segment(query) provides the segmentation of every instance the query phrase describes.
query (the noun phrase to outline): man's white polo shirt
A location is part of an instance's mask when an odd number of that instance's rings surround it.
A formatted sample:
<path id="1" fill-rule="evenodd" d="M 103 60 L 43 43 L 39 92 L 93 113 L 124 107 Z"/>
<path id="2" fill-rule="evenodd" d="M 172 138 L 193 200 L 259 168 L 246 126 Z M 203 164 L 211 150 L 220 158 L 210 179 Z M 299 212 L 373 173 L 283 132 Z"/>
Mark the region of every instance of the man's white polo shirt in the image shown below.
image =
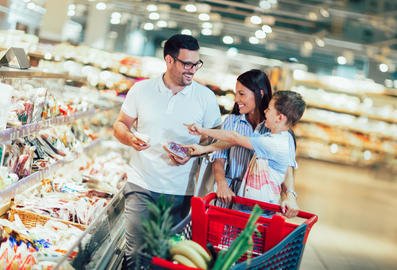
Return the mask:
<path id="1" fill-rule="evenodd" d="M 184 124 L 196 123 L 207 128 L 211 128 L 221 124 L 220 111 L 214 93 L 206 87 L 194 82 L 175 95 L 165 85 L 161 75 L 160 77 L 139 82 L 134 85 L 128 93 L 121 110 L 129 116 L 137 119 L 137 131 L 150 137 L 150 148 L 142 151 L 132 151 L 131 169 L 128 175 L 128 181 L 148 190 L 160 193 L 179 195 L 192 195 L 193 190 L 187 190 L 188 185 L 193 176 L 192 169 L 194 158 L 184 165 L 178 166 L 172 164 L 166 152 L 162 146 L 168 142 L 172 141 L 183 144 L 194 144 L 199 142 L 199 136 L 190 135 Z"/>

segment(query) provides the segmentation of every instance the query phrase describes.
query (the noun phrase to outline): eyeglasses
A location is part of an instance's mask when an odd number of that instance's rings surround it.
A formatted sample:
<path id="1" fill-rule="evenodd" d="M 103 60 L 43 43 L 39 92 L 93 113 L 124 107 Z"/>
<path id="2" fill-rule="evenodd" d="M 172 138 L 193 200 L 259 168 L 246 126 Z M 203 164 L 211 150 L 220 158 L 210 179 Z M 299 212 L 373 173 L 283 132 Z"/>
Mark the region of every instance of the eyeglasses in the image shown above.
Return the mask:
<path id="1" fill-rule="evenodd" d="M 187 62 L 181 60 L 177 57 L 173 57 L 173 59 L 181 63 L 182 65 L 183 63 L 184 69 L 189 70 L 193 68 L 193 67 L 197 69 L 196 70 L 200 69 L 203 65 L 203 61 L 201 60 L 199 60 L 199 61 L 195 63 Z"/>

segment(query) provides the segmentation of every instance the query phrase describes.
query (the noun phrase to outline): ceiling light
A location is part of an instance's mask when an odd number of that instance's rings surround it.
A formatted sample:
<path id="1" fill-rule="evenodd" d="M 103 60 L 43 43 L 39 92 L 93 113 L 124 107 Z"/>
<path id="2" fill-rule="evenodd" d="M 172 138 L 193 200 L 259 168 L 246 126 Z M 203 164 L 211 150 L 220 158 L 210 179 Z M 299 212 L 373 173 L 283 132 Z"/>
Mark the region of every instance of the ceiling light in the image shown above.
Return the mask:
<path id="1" fill-rule="evenodd" d="M 99 10 L 105 10 L 107 7 L 106 3 L 102 2 L 98 2 L 96 5 L 96 9 Z"/>
<path id="2" fill-rule="evenodd" d="M 234 41 L 232 37 L 230 36 L 224 36 L 222 40 L 224 42 L 222 43 L 229 44 L 233 44 Z"/>
<path id="3" fill-rule="evenodd" d="M 337 59 L 338 64 L 343 65 L 345 65 L 347 62 L 346 58 L 343 56 L 338 56 Z"/>
<path id="4" fill-rule="evenodd" d="M 117 12 L 113 12 L 111 15 L 111 17 L 117 19 L 115 18 L 120 19 L 122 15 L 120 14 L 122 13 Z"/>
<path id="5" fill-rule="evenodd" d="M 76 5 L 74 4 L 70 4 L 68 7 L 69 10 L 75 10 L 76 9 Z"/>
<path id="6" fill-rule="evenodd" d="M 329 17 L 330 14 L 329 14 L 328 10 L 324 9 L 325 8 L 320 8 L 320 14 L 324 17 Z"/>
<path id="7" fill-rule="evenodd" d="M 259 44 L 259 42 L 258 38 L 254 37 L 250 37 L 249 40 L 250 43 L 253 44 Z"/>
<path id="8" fill-rule="evenodd" d="M 250 21 L 251 23 L 257 25 L 262 23 L 262 19 L 258 16 L 254 15 L 255 16 L 251 16 Z"/>
<path id="9" fill-rule="evenodd" d="M 203 21 L 208 21 L 210 18 L 209 14 L 205 13 L 200 13 L 198 18 Z"/>
<path id="10" fill-rule="evenodd" d="M 268 34 L 272 33 L 272 28 L 268 25 L 263 25 L 262 28 L 263 31 Z"/>
<path id="11" fill-rule="evenodd" d="M 188 29 L 183 29 L 181 32 L 181 34 L 188 35 L 192 35 L 192 31 Z"/>
<path id="12" fill-rule="evenodd" d="M 325 45 L 325 44 L 324 40 L 320 38 L 316 38 L 315 40 L 316 44 L 320 47 L 324 47 Z"/>
<path id="13" fill-rule="evenodd" d="M 149 14 L 149 19 L 154 20 L 158 20 L 160 17 L 159 13 L 155 12 L 153 12 Z"/>
<path id="14" fill-rule="evenodd" d="M 271 7 L 271 3 L 266 0 L 261 0 L 259 3 L 259 7 L 262 9 L 270 9 Z"/>
<path id="15" fill-rule="evenodd" d="M 145 29 L 143 30 L 148 30 L 149 31 L 154 29 L 154 25 L 151 23 L 145 23 L 143 27 Z"/>
<path id="16" fill-rule="evenodd" d="M 257 30 L 255 33 L 255 37 L 259 39 L 262 39 L 266 38 L 266 34 L 265 32 L 261 30 Z"/>
<path id="17" fill-rule="evenodd" d="M 146 7 L 147 11 L 152 12 L 157 11 L 158 10 L 157 6 L 153 4 L 150 4 Z"/>
<path id="18" fill-rule="evenodd" d="M 213 26 L 213 24 L 209 22 L 205 22 L 202 24 L 202 28 L 212 28 Z"/>
<path id="19" fill-rule="evenodd" d="M 387 64 L 383 63 L 382 62 L 379 66 L 379 69 L 380 71 L 385 73 L 386 72 L 389 70 L 389 66 Z"/>
<path id="20" fill-rule="evenodd" d="M 201 34 L 204 35 L 208 35 L 206 36 L 211 35 L 212 35 L 212 30 L 208 28 L 205 28 L 201 30 Z"/>
<path id="21" fill-rule="evenodd" d="M 268 1 L 271 5 L 275 5 L 279 2 L 276 0 L 268 0 Z"/>
<path id="22" fill-rule="evenodd" d="M 197 7 L 193 4 L 188 4 L 185 6 L 185 10 L 188 12 L 193 13 L 197 11 Z"/>
<path id="23" fill-rule="evenodd" d="M 157 26 L 161 28 L 167 27 L 167 25 L 168 25 L 166 21 L 162 20 L 160 20 L 157 22 Z"/>

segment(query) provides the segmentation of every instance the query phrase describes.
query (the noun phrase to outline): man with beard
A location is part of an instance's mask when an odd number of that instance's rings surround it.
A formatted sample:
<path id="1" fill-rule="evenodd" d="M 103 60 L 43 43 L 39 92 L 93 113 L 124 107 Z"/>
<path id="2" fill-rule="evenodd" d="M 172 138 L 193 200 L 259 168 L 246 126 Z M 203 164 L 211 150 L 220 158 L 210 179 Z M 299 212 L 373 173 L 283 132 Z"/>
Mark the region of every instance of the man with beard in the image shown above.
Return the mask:
<path id="1" fill-rule="evenodd" d="M 172 212 L 175 224 L 186 215 L 190 206 L 190 198 L 193 193 L 192 179 L 194 175 L 193 166 L 193 161 L 190 157 L 180 158 L 164 151 L 163 146 L 171 141 L 183 144 L 191 144 L 198 143 L 199 138 L 189 134 L 184 124 L 194 123 L 206 128 L 212 128 L 221 124 L 220 112 L 214 93 L 207 88 L 192 80 L 196 72 L 203 64 L 199 57 L 199 46 L 197 40 L 191 36 L 178 34 L 167 40 L 164 47 L 164 59 L 167 67 L 166 71 L 162 76 L 136 83 L 128 93 L 114 126 L 114 135 L 120 142 L 133 148 L 128 180 L 124 189 L 125 202 L 126 238 L 126 265 L 129 269 L 134 265 L 135 253 L 142 243 L 141 218 L 147 214 L 146 200 L 156 202 L 161 194 L 173 202 Z"/>

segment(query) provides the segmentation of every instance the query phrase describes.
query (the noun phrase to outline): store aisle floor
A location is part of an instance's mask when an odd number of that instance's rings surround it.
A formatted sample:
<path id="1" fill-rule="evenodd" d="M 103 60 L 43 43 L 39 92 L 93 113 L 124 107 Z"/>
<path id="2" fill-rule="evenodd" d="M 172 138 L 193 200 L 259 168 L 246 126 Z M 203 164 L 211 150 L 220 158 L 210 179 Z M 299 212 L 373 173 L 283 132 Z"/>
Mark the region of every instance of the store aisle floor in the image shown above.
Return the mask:
<path id="1" fill-rule="evenodd" d="M 393 175 L 374 170 L 363 168 L 358 168 L 305 159 L 300 159 L 299 164 L 300 168 L 296 172 L 296 187 L 299 194 L 299 202 L 302 209 L 318 214 L 319 220 L 314 226 L 308 241 L 300 269 L 307 270 L 338 269 L 336 270 L 350 269 L 397 269 L 397 181 L 393 181 Z"/>

